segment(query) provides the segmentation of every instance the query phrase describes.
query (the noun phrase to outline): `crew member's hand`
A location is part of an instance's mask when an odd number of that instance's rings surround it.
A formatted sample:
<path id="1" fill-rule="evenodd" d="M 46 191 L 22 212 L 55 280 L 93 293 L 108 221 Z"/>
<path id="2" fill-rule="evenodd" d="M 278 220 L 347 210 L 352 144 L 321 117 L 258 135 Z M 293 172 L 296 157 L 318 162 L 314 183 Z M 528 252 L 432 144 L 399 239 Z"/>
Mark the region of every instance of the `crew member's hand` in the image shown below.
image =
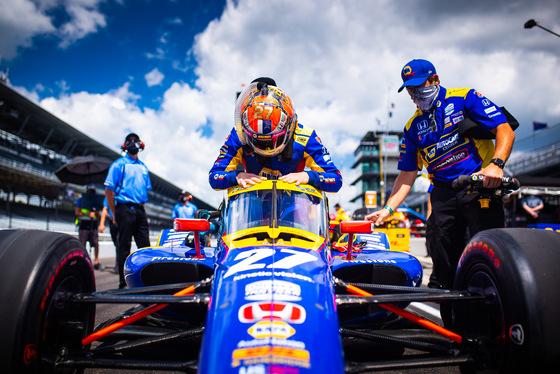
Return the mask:
<path id="1" fill-rule="evenodd" d="M 491 163 L 485 168 L 478 172 L 472 175 L 484 175 L 483 186 L 485 188 L 494 188 L 499 187 L 502 181 L 504 174 L 502 169 L 495 164 Z"/>
<path id="2" fill-rule="evenodd" d="M 386 209 L 384 208 L 382 209 L 374 212 L 368 215 L 363 219 L 365 220 L 369 220 L 374 222 L 375 226 L 380 226 L 385 220 L 391 216 L 391 213 Z"/>
<path id="3" fill-rule="evenodd" d="M 263 181 L 266 180 L 266 177 L 255 175 L 257 174 L 241 172 L 239 174 L 238 172 L 236 179 L 238 184 L 244 188 L 248 185 L 254 185 Z"/>
<path id="4" fill-rule="evenodd" d="M 296 185 L 305 184 L 309 182 L 309 174 L 306 172 L 299 172 L 295 173 L 292 173 L 279 177 L 279 180 L 283 181 L 287 183 L 295 183 Z"/>

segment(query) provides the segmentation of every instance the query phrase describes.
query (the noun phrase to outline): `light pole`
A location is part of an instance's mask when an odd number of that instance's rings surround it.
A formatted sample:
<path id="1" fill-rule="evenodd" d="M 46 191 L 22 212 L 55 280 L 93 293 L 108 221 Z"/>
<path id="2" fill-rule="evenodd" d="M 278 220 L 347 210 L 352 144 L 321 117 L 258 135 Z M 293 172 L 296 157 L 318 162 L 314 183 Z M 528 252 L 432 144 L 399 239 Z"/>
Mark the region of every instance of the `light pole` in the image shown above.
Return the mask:
<path id="1" fill-rule="evenodd" d="M 532 27 L 536 26 L 557 36 L 560 37 L 560 35 L 538 24 L 534 19 L 530 19 L 524 24 L 524 28 L 527 29 L 534 28 Z"/>

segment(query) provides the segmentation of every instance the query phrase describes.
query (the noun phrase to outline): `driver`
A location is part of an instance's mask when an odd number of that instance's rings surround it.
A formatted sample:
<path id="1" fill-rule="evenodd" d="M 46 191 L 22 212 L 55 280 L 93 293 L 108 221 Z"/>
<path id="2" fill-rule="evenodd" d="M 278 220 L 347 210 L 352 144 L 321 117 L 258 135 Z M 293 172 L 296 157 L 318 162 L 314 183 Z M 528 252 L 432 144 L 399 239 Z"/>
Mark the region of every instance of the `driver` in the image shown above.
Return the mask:
<path id="1" fill-rule="evenodd" d="M 290 98 L 281 90 L 271 78 L 256 78 L 240 95 L 236 103 L 235 116 L 235 126 L 230 133 L 221 149 L 218 157 L 209 173 L 209 183 L 214 190 L 224 189 L 237 185 L 244 187 L 269 179 L 277 179 L 288 183 L 309 184 L 324 192 L 336 192 L 342 187 L 342 175 L 331 159 L 330 154 L 313 129 L 303 126 L 299 123 Z"/>
<path id="2" fill-rule="evenodd" d="M 417 109 L 404 128 L 398 165 L 400 171 L 387 204 L 383 209 L 374 212 L 365 218 L 379 225 L 394 213 L 409 193 L 422 165 L 426 167 L 434 187 L 430 195 L 432 211 L 428 221 L 426 236 L 428 252 L 433 262 L 433 272 L 428 286 L 435 288 L 452 288 L 457 264 L 465 245 L 465 236 L 467 227 L 471 236 L 482 230 L 504 226 L 503 200 L 496 198 L 491 200 L 489 208 L 482 209 L 475 196 L 466 190 L 456 190 L 451 187 L 452 181 L 461 175 L 481 174 L 485 176 L 484 187 L 494 188 L 499 186 L 503 177 L 503 167 L 511 152 L 515 136 L 500 108 L 474 89 L 447 89 L 441 86 L 435 67 L 428 61 L 416 58 L 405 65 L 401 74 L 403 84 L 397 91 L 401 92 L 405 87 Z M 489 139 L 459 138 L 458 133 L 458 123 L 467 116 L 477 121 L 482 128 L 494 134 L 496 138 L 495 144 Z M 445 325 L 450 322 L 450 310 L 444 307 L 441 311 Z"/>

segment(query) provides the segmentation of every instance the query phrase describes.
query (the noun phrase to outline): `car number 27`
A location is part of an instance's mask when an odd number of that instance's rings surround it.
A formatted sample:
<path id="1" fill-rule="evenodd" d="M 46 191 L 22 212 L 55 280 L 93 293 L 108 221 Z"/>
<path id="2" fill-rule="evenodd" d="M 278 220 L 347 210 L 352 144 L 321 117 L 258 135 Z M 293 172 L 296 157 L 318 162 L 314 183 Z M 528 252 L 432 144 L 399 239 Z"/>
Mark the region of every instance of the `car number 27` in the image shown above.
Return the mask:
<path id="1" fill-rule="evenodd" d="M 280 269 L 289 269 L 305 263 L 318 260 L 315 256 L 309 253 L 288 249 L 283 249 L 279 250 L 270 248 L 260 248 L 241 252 L 237 255 L 234 260 L 236 263 L 230 267 L 224 276 L 224 278 L 237 273 L 247 271 L 267 268 Z M 269 258 L 274 256 L 275 257 L 271 263 Z M 278 253 L 280 255 L 273 256 Z"/>

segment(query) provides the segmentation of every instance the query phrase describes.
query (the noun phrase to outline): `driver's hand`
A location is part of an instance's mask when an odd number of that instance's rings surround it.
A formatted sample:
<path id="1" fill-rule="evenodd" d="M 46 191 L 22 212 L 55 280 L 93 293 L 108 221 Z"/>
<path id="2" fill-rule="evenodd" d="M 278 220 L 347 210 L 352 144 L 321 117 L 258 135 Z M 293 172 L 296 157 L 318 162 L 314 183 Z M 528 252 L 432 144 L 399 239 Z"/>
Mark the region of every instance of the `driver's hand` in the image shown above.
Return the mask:
<path id="1" fill-rule="evenodd" d="M 496 188 L 501 185 L 504 174 L 502 169 L 495 164 L 491 163 L 485 168 L 478 172 L 472 175 L 484 175 L 483 186 L 485 188 Z"/>
<path id="2" fill-rule="evenodd" d="M 368 215 L 363 219 L 365 220 L 369 220 L 374 222 L 375 226 L 380 226 L 385 220 L 391 216 L 391 213 L 386 209 L 384 208 L 382 209 L 374 212 Z"/>
<path id="3" fill-rule="evenodd" d="M 294 183 L 297 185 L 303 184 L 307 184 L 309 181 L 309 174 L 306 172 L 298 172 L 296 173 L 292 173 L 279 177 L 279 180 L 283 181 L 287 183 Z"/>
<path id="4" fill-rule="evenodd" d="M 236 179 L 238 184 L 244 188 L 248 185 L 254 185 L 263 181 L 266 180 L 266 177 L 255 175 L 257 174 L 241 172 L 239 174 L 238 172 Z"/>

